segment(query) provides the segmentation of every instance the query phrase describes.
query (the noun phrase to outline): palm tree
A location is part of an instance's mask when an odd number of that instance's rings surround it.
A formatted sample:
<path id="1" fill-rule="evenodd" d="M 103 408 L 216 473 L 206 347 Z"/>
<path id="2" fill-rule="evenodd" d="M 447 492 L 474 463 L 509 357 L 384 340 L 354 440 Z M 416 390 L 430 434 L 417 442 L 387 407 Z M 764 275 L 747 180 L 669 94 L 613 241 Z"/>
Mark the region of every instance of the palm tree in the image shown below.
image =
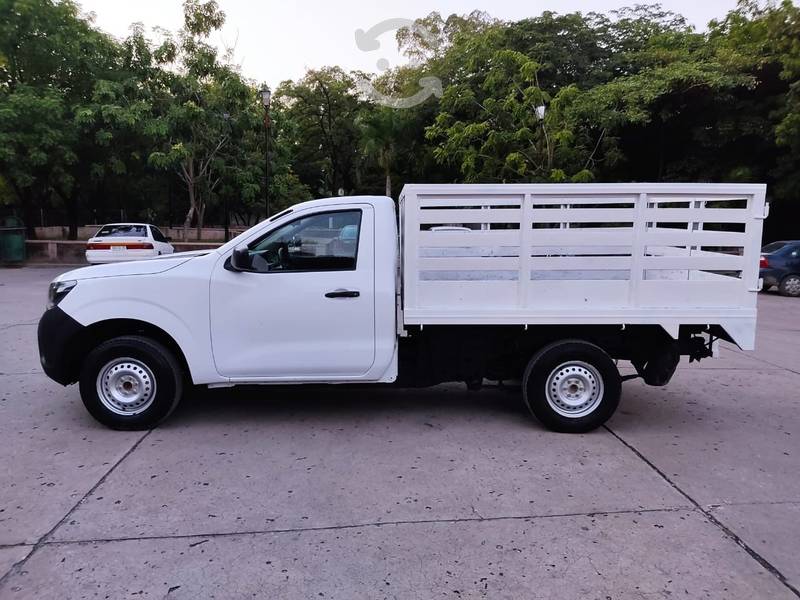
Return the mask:
<path id="1" fill-rule="evenodd" d="M 404 122 L 399 109 L 382 106 L 378 106 L 358 121 L 361 129 L 361 139 L 362 151 L 366 156 L 374 158 L 385 175 L 385 195 L 391 197 L 391 173 L 394 162 L 397 143 L 403 134 Z"/>

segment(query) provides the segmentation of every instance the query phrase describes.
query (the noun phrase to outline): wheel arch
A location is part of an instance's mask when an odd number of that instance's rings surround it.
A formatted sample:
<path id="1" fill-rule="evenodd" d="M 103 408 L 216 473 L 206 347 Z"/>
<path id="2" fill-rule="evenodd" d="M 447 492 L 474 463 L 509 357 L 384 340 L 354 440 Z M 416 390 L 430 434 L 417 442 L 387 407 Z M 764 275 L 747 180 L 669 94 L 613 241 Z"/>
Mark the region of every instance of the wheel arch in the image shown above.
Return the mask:
<path id="1" fill-rule="evenodd" d="M 125 318 L 114 318 L 95 322 L 84 327 L 70 342 L 68 346 L 69 354 L 72 358 L 69 370 L 72 380 L 76 381 L 79 375 L 83 358 L 94 348 L 106 341 L 118 337 L 128 335 L 138 335 L 152 339 L 160 343 L 172 352 L 188 380 L 192 381 L 191 371 L 185 355 L 180 346 L 170 334 L 163 329 L 151 323 L 135 319 Z"/>

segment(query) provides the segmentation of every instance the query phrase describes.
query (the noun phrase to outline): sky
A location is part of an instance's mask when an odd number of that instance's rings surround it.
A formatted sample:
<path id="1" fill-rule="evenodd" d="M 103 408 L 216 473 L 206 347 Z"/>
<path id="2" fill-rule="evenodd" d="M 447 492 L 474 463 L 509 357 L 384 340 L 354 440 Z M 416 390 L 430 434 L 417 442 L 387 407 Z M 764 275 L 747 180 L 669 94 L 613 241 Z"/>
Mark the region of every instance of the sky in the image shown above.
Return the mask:
<path id="1" fill-rule="evenodd" d="M 308 68 L 337 65 L 347 69 L 375 72 L 407 62 L 397 51 L 393 29 L 378 35 L 379 48 L 367 51 L 358 47 L 355 34 L 356 29 L 369 31 L 376 27 L 385 29 L 393 24 L 380 25 L 386 20 L 422 18 L 434 10 L 445 16 L 453 13 L 466 14 L 477 8 L 503 20 L 515 20 L 535 16 L 546 10 L 562 13 L 575 12 L 605 12 L 644 0 L 495 0 L 491 2 L 476 0 L 404 0 L 400 3 L 356 0 L 307 0 L 278 2 L 273 0 L 217 0 L 227 17 L 225 28 L 211 39 L 219 47 L 234 47 L 234 63 L 240 65 L 242 74 L 257 83 L 267 82 L 274 89 L 283 79 L 300 79 Z M 125 37 L 131 23 L 141 22 L 147 30 L 156 27 L 177 31 L 182 25 L 181 0 L 78 0 L 85 13 L 94 12 L 96 26 L 117 37 Z M 701 31 L 711 19 L 722 17 L 735 6 L 737 0 L 661 0 L 662 7 L 683 15 Z"/>

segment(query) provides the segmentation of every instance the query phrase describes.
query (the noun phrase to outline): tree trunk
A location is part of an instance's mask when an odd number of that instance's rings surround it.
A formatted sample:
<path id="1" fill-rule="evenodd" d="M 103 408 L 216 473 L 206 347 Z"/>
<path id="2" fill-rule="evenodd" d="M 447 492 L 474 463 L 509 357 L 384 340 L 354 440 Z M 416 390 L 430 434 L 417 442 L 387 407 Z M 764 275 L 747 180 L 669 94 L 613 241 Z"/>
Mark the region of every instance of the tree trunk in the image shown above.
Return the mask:
<path id="1" fill-rule="evenodd" d="M 391 177 L 390 173 L 387 168 L 386 174 L 385 189 L 386 194 L 385 195 L 389 197 L 392 197 L 391 192 Z"/>
<path id="2" fill-rule="evenodd" d="M 205 202 L 200 202 L 197 211 L 197 220 L 196 237 L 197 241 L 201 241 L 201 234 L 204 223 L 204 215 L 206 207 Z"/>
<path id="3" fill-rule="evenodd" d="M 188 230 L 191 225 L 192 219 L 197 209 L 197 202 L 195 182 L 194 171 L 194 162 L 190 157 L 187 164 L 182 165 L 179 173 L 187 187 L 190 206 L 188 211 L 184 220 L 182 241 L 186 242 L 188 239 Z"/>
<path id="4" fill-rule="evenodd" d="M 68 240 L 77 240 L 78 226 L 78 193 L 74 190 L 67 200 L 66 204 L 68 212 L 67 214 L 68 222 Z"/>
<path id="5" fill-rule="evenodd" d="M 26 235 L 27 239 L 36 239 L 35 223 L 39 217 L 37 213 L 33 194 L 29 188 L 20 188 L 10 181 L 11 185 L 15 192 L 21 209 L 23 221 L 26 228 Z"/>
<path id="6" fill-rule="evenodd" d="M 27 239 L 37 239 L 35 222 L 40 217 L 36 213 L 35 207 L 27 202 L 23 201 L 22 210 L 23 219 L 25 226 Z"/>
<path id="7" fill-rule="evenodd" d="M 22 200 L 22 213 L 28 239 L 36 239 L 36 234 L 35 225 L 36 221 L 39 217 L 36 210 L 33 200 L 33 194 L 26 194 L 27 198 Z"/>
<path id="8" fill-rule="evenodd" d="M 184 242 L 189 239 L 189 229 L 192 225 L 192 218 L 194 215 L 196 208 L 196 201 L 194 194 L 194 186 L 190 183 L 188 184 L 189 196 L 189 209 L 186 214 L 186 218 L 183 221 L 183 240 Z"/>
<path id="9" fill-rule="evenodd" d="M 186 215 L 183 226 L 183 231 L 182 240 L 185 242 L 188 238 L 188 230 L 191 225 L 192 219 L 194 215 L 195 209 L 194 201 L 192 198 L 193 195 L 190 191 L 190 207 Z"/>

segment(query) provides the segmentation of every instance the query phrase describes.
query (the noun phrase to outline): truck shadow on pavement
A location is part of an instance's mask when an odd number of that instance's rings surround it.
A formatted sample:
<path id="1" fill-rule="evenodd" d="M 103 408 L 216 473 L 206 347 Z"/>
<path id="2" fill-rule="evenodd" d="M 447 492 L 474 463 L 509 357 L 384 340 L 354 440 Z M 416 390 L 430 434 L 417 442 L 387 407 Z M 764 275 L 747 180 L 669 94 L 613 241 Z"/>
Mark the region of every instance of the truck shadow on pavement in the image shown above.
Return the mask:
<path id="1" fill-rule="evenodd" d="M 535 430 L 547 431 L 528 411 L 524 404 L 519 386 L 509 385 L 504 386 L 488 385 L 477 391 L 467 390 L 464 384 L 449 383 L 429 388 L 399 388 L 377 385 L 351 385 L 238 386 L 231 388 L 209 389 L 202 387 L 188 388 L 178 408 L 165 422 L 158 426 L 158 430 L 215 423 L 246 424 L 300 421 L 309 419 L 320 422 L 371 421 L 388 418 L 423 419 L 434 416 L 438 419 L 487 420 L 531 427 Z M 718 420 L 726 416 L 727 412 L 721 408 L 700 404 L 693 397 L 684 397 L 681 391 L 643 389 L 644 384 L 634 385 L 622 397 L 618 410 L 608 423 L 610 427 L 640 433 L 651 430 L 659 432 L 690 429 L 716 429 Z"/>
<path id="2" fill-rule="evenodd" d="M 525 407 L 518 387 L 487 387 L 480 391 L 467 391 L 463 384 L 445 384 L 433 388 L 417 389 L 389 388 L 378 386 L 247 386 L 217 389 L 192 388 L 187 391 L 180 405 L 160 429 L 200 422 L 252 422 L 309 418 L 340 421 L 344 418 L 369 419 L 388 416 L 411 415 L 424 416 L 434 414 L 438 416 L 494 417 L 524 423 L 532 420 Z"/>

